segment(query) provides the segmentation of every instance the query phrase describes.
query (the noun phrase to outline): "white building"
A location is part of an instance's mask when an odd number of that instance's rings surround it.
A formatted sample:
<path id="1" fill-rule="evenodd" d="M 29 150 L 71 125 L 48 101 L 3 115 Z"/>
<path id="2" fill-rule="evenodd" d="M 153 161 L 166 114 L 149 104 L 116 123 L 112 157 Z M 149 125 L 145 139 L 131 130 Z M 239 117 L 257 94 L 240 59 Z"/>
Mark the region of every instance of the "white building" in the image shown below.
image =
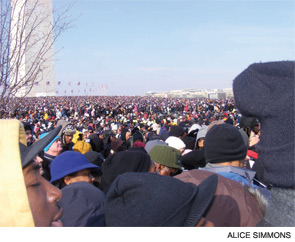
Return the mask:
<path id="1" fill-rule="evenodd" d="M 11 66 L 17 59 L 19 63 L 18 68 L 13 71 L 10 76 L 10 83 L 17 83 L 19 82 L 24 83 L 31 80 L 35 80 L 34 85 L 29 93 L 30 84 L 24 86 L 15 95 L 20 97 L 29 92 L 27 96 L 31 97 L 46 96 L 54 96 L 56 93 L 55 81 L 54 62 L 53 36 L 52 29 L 53 24 L 52 9 L 52 0 L 11 0 L 11 5 L 14 9 L 13 16 L 11 16 L 11 48 Z M 38 75 L 34 74 L 32 67 L 38 68 Z M 20 38 L 29 40 L 26 42 L 20 42 Z M 25 27 L 22 27 L 22 21 L 26 22 Z M 26 1 L 29 4 L 25 4 Z M 21 58 L 18 56 L 24 56 Z"/>

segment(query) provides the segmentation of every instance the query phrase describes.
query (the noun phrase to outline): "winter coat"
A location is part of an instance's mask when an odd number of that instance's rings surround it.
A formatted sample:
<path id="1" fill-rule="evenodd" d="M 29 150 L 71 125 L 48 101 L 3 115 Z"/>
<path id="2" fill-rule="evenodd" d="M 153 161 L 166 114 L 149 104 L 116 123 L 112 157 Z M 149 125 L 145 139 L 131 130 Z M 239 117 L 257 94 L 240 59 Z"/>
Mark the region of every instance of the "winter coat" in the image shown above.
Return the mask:
<path id="1" fill-rule="evenodd" d="M 218 185 L 212 203 L 204 217 L 210 221 L 213 222 L 216 227 L 249 227 L 256 226 L 263 218 L 266 201 L 260 193 L 256 193 L 254 189 L 251 190 L 251 193 L 243 186 L 237 182 L 226 178 L 217 174 L 218 178 Z M 185 171 L 173 177 L 185 182 L 189 182 L 198 185 L 213 173 L 207 171 L 194 169 L 195 170 Z"/>
<path id="2" fill-rule="evenodd" d="M 254 184 L 255 171 L 244 168 L 237 167 L 231 166 L 226 166 L 215 164 L 208 163 L 205 168 L 200 169 L 219 174 L 227 178 L 238 182 L 245 186 L 250 186 L 254 188 L 254 189 L 258 189 L 265 197 L 266 198 L 270 200 L 271 196 L 269 192 L 266 188 L 267 187 L 259 186 Z"/>

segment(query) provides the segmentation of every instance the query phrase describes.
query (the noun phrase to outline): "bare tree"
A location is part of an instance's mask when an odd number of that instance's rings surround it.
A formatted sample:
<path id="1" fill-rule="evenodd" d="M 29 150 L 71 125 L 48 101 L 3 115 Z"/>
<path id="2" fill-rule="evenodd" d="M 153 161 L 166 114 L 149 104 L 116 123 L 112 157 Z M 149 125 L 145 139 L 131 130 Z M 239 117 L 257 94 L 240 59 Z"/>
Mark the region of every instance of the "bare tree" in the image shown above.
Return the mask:
<path id="1" fill-rule="evenodd" d="M 47 10 L 48 2 L 51 6 L 51 0 L 45 0 L 41 1 L 35 0 L 0 0 L 0 79 L 0 107 L 13 108 L 15 102 L 13 102 L 14 97 L 22 98 L 28 95 L 41 78 L 44 71 L 47 68 L 45 64 L 49 61 L 53 61 L 53 44 L 64 30 L 68 29 L 73 22 L 73 20 L 69 13 L 73 4 L 66 5 L 57 9 L 53 9 L 52 13 Z"/>

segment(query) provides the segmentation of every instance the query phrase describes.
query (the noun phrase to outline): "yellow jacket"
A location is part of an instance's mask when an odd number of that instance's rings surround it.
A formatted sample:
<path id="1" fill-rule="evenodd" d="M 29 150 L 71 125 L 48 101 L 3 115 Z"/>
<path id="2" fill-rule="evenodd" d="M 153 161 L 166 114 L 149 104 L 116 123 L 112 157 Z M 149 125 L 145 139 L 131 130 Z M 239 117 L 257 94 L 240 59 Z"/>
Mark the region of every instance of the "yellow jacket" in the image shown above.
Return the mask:
<path id="1" fill-rule="evenodd" d="M 0 120 L 0 142 L 0 218 L 0 227 L 33 227 L 34 223 L 32 213 L 30 207 L 22 169 L 20 152 L 19 149 L 19 142 L 20 142 L 26 145 L 25 131 L 23 125 L 17 120 Z"/>

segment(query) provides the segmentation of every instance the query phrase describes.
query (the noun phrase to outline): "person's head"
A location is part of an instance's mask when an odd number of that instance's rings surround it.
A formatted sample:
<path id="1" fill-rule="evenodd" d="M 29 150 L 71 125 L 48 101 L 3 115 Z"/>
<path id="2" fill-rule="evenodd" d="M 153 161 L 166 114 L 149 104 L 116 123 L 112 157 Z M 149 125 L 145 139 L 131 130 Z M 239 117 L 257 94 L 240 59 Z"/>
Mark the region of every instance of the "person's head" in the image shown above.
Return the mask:
<path id="1" fill-rule="evenodd" d="M 253 117 L 248 117 L 242 116 L 239 124 L 241 129 L 242 127 L 243 129 L 247 134 L 249 138 L 251 134 L 251 131 L 255 133 L 256 134 L 258 134 L 259 130 L 259 122 L 257 118 Z"/>
<path id="2" fill-rule="evenodd" d="M 174 148 L 178 150 L 182 153 L 183 153 L 186 147 L 186 145 L 180 138 L 173 136 L 169 136 L 171 137 L 168 137 L 165 141 L 168 145 L 169 146 Z"/>
<path id="3" fill-rule="evenodd" d="M 64 135 L 64 138 L 65 144 L 69 144 L 72 143 L 73 138 L 73 134 L 69 134 L 71 135 Z"/>
<path id="4" fill-rule="evenodd" d="M 172 147 L 163 145 L 156 145 L 150 150 L 149 155 L 150 156 L 152 161 L 155 162 L 155 172 L 161 175 L 166 176 L 173 176 L 178 172 L 181 170 L 181 166 L 180 166 L 178 161 L 181 155 L 180 151 Z"/>
<path id="5" fill-rule="evenodd" d="M 31 125 L 28 123 L 23 123 L 25 131 L 27 144 L 29 147 L 33 142 L 33 138 Z"/>
<path id="6" fill-rule="evenodd" d="M 200 128 L 197 134 L 196 141 L 196 149 L 202 149 L 204 146 L 204 142 L 207 131 L 207 126 L 204 126 Z"/>
<path id="7" fill-rule="evenodd" d="M 146 143 L 145 147 L 144 147 L 147 152 L 148 154 L 152 148 L 157 145 L 163 145 L 167 146 L 168 144 L 165 142 L 161 140 L 157 139 L 155 140 L 151 140 Z"/>
<path id="8" fill-rule="evenodd" d="M 107 192 L 111 184 L 115 179 L 119 175 L 128 172 L 154 172 L 155 168 L 154 164 L 149 156 L 146 152 L 140 150 L 136 150 L 132 151 L 130 150 L 118 152 L 110 156 L 103 162 L 102 167 L 102 174 L 101 185 L 100 187 L 102 191 Z"/>
<path id="9" fill-rule="evenodd" d="M 63 150 L 61 141 L 59 136 L 57 136 L 44 148 L 44 152 L 50 155 L 55 156 L 59 155 Z M 48 133 L 44 133 L 40 135 L 40 140 L 44 138 L 44 137 L 48 135 Z"/>
<path id="10" fill-rule="evenodd" d="M 206 221 L 203 218 L 206 211 L 210 205 L 215 193 L 217 185 L 217 176 L 214 174 L 203 182 L 198 186 L 189 183 L 185 183 L 174 178 L 150 173 L 142 173 L 135 172 L 119 175 L 112 184 L 107 194 L 105 208 L 106 225 L 112 227 L 112 226 L 119 227 L 190 227 L 199 226 Z M 206 225 L 213 225 L 211 222 Z"/>
<path id="11" fill-rule="evenodd" d="M 170 136 L 181 138 L 184 136 L 184 131 L 182 127 L 177 125 L 172 125 L 174 126 L 171 126 L 169 133 Z"/>
<path id="12" fill-rule="evenodd" d="M 214 163 L 220 165 L 243 167 L 243 162 L 246 156 L 247 151 L 247 147 L 245 143 L 241 134 L 238 129 L 229 124 L 223 123 L 225 124 L 217 124 L 211 127 L 207 133 L 204 143 L 205 158 L 207 163 Z"/>
<path id="13" fill-rule="evenodd" d="M 50 182 L 57 186 L 57 187 L 62 188 L 65 186 L 75 182 L 84 181 L 92 184 L 95 181 L 91 173 L 91 169 L 99 169 L 99 167 L 95 165 L 91 164 L 85 156 L 78 152 L 72 151 L 66 151 L 56 157 L 51 163 L 50 169 L 51 177 Z"/>
<path id="14" fill-rule="evenodd" d="M 57 201 L 61 198 L 61 191 L 53 186 L 40 175 L 39 164 L 34 161 L 35 158 L 54 137 L 56 136 L 60 129 L 60 127 L 50 132 L 47 137 L 34 143 L 30 147 L 26 146 L 26 141 L 24 129 L 18 120 L 1 120 L 0 130 L 0 134 L 8 137 L 6 142 L 1 143 L 0 148 L 0 176 L 1 184 L 0 191 L 1 197 L 6 199 L 1 199 L 0 203 L 2 211 L 1 213 L 0 226 L 22 227 L 33 226 L 41 227 L 50 226 L 63 226 L 59 219 L 63 213 L 57 205 Z"/>

